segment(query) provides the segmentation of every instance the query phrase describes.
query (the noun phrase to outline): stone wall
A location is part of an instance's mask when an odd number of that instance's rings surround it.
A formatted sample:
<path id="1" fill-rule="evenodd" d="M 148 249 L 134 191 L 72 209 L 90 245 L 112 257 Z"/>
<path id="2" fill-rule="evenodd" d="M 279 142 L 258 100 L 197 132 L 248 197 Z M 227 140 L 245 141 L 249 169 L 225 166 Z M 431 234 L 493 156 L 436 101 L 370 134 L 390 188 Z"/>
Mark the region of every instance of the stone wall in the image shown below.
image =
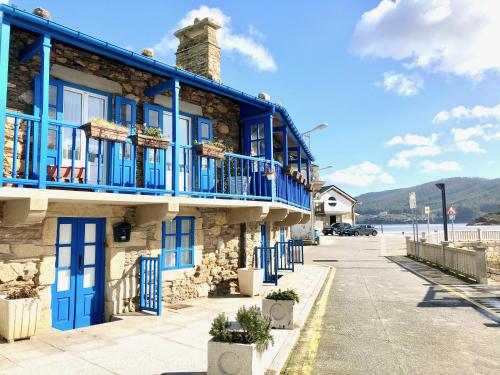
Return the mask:
<path id="1" fill-rule="evenodd" d="M 143 107 L 144 103 L 155 103 L 154 98 L 144 96 L 144 90 L 166 80 L 163 78 L 141 70 L 126 66 L 118 62 L 78 49 L 53 40 L 50 59 L 51 63 L 51 76 L 59 79 L 69 76 L 66 80 L 96 89 L 100 89 L 116 96 L 123 96 L 137 101 L 137 115 L 136 122 L 140 129 L 144 122 Z M 241 153 L 239 115 L 240 111 L 239 104 L 229 99 L 185 85 L 181 85 L 180 96 L 181 101 L 200 107 L 202 116 L 209 118 L 213 121 L 214 129 L 214 140 L 223 144 L 229 152 Z M 27 114 L 33 114 L 33 100 L 34 78 L 39 72 L 39 56 L 25 63 L 20 63 L 17 59 L 19 52 L 37 37 L 32 33 L 12 27 L 9 65 L 9 78 L 7 107 L 11 110 Z M 143 158 L 142 149 L 138 149 L 137 166 L 138 186 L 142 186 L 142 174 Z M 6 153 L 9 157 L 12 153 L 12 144 L 7 144 Z M 24 148 L 21 146 L 19 159 L 23 159 Z M 11 127 L 7 131 L 7 138 L 12 137 Z M 112 108 L 114 119 L 114 99 Z M 12 161 L 5 161 L 11 165 Z M 197 128 L 194 123 L 193 129 Z"/>

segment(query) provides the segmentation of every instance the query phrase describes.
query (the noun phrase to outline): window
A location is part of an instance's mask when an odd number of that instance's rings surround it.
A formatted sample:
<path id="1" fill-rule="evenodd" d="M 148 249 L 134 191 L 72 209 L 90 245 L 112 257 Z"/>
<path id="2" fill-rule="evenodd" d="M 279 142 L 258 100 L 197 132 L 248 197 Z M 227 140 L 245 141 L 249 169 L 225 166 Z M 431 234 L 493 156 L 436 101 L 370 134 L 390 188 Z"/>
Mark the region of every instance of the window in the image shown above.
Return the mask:
<path id="1" fill-rule="evenodd" d="M 329 206 L 334 207 L 337 205 L 337 201 L 335 197 L 330 197 L 328 200 L 328 202 Z"/>
<path id="2" fill-rule="evenodd" d="M 176 269 L 194 267 L 194 217 L 177 217 L 171 221 L 164 221 L 162 224 L 162 230 L 163 238 L 162 242 L 163 254 L 163 269 Z"/>
<path id="3" fill-rule="evenodd" d="M 263 123 L 258 124 L 252 124 L 250 128 L 250 156 L 265 157 L 265 128 Z"/>

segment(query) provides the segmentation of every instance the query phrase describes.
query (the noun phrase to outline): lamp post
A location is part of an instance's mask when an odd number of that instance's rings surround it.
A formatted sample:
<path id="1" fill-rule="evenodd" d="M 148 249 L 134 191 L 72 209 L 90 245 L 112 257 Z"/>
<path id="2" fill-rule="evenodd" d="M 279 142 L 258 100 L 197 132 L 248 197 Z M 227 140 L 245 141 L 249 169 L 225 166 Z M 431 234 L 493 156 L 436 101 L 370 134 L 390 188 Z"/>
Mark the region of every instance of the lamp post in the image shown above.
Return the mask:
<path id="1" fill-rule="evenodd" d="M 318 169 L 318 171 L 329 169 L 333 167 L 333 165 L 329 165 Z"/>
<path id="2" fill-rule="evenodd" d="M 324 129 L 328 127 L 328 124 L 326 123 L 320 123 L 320 124 L 309 130 L 303 133 L 302 134 L 303 137 L 307 137 L 308 139 L 308 146 L 310 150 L 310 135 L 312 132 Z"/>
<path id="3" fill-rule="evenodd" d="M 444 239 L 447 243 L 448 239 L 448 225 L 447 227 L 448 222 L 446 209 L 447 205 L 446 200 L 446 193 L 445 184 L 443 183 L 439 183 L 435 184 L 437 188 L 441 190 L 442 200 L 442 209 L 443 221 L 444 235 Z"/>

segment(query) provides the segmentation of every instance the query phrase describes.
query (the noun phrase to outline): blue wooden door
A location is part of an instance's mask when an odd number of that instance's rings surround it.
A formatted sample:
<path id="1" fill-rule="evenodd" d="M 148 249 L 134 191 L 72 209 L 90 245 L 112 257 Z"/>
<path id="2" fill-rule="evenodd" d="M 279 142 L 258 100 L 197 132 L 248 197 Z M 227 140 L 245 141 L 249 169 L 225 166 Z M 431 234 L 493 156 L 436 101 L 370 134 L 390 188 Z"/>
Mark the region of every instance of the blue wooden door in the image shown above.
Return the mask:
<path id="1" fill-rule="evenodd" d="M 65 330 L 101 323 L 103 318 L 104 284 L 104 233 L 105 219 L 77 218 L 59 218 L 57 231 L 56 274 L 55 281 L 52 287 L 52 324 L 54 328 Z"/>
<path id="2" fill-rule="evenodd" d="M 216 160 L 210 158 L 199 156 L 198 159 L 198 168 L 200 187 L 200 192 L 214 192 L 215 182 L 215 166 Z M 197 136 L 197 143 L 209 142 L 213 142 L 213 125 L 211 120 L 204 118 L 198 117 Z"/>
<path id="3" fill-rule="evenodd" d="M 145 186 L 149 188 L 165 188 L 165 165 L 166 150 L 153 149 L 149 148 L 144 148 L 144 172 Z M 146 103 L 144 106 L 144 111 L 145 127 L 152 127 L 161 129 L 163 135 L 165 135 L 164 122 L 164 109 L 159 106 Z"/>
<path id="4" fill-rule="evenodd" d="M 261 224 L 261 247 L 266 247 L 268 246 L 267 235 L 267 229 L 266 224 Z"/>
<path id="5" fill-rule="evenodd" d="M 112 163 L 110 163 L 112 169 L 111 173 L 113 185 L 124 186 L 130 187 L 135 186 L 135 161 L 136 147 L 129 141 L 124 143 L 112 142 L 111 147 Z M 121 97 L 116 97 L 115 102 L 115 123 L 129 127 L 130 134 L 135 127 L 136 117 L 136 103 L 134 100 Z"/>

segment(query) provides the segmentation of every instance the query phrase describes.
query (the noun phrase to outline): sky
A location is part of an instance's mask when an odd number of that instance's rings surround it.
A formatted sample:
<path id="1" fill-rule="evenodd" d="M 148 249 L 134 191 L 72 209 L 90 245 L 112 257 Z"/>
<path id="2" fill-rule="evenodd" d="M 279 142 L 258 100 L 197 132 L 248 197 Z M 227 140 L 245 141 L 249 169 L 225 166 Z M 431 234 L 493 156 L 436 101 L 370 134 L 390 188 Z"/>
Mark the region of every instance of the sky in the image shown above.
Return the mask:
<path id="1" fill-rule="evenodd" d="M 329 127 L 311 134 L 311 149 L 320 167 L 333 166 L 321 171 L 322 178 L 354 195 L 367 192 L 406 187 L 442 178 L 458 176 L 500 178 L 500 49 L 497 44 L 500 33 L 500 0 L 350 0 L 286 1 L 230 1 L 106 1 L 18 0 L 9 2 L 28 11 L 40 5 L 50 11 L 52 20 L 112 43 L 139 52 L 145 47 L 155 48 L 155 58 L 174 65 L 177 42 L 172 32 L 190 23 L 196 17 L 210 16 L 223 25 L 218 36 L 222 54 L 221 75 L 223 83 L 254 95 L 264 91 L 270 94 L 272 102 L 280 102 L 286 107 L 300 131 L 304 132 L 321 123 L 328 123 Z"/>

